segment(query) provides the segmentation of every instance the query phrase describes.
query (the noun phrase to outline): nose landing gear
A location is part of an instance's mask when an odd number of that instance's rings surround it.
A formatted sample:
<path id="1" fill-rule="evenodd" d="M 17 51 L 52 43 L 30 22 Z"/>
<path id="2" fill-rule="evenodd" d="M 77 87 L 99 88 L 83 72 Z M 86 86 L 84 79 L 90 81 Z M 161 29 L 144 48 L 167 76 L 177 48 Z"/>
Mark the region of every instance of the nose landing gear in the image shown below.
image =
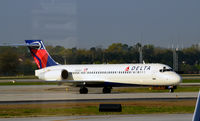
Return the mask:
<path id="1" fill-rule="evenodd" d="M 173 93 L 174 91 L 174 89 L 172 88 L 168 90 L 170 91 L 168 92 Z"/>
<path id="2" fill-rule="evenodd" d="M 177 89 L 177 86 L 168 86 L 169 92 L 172 93 L 174 92 L 174 89 Z"/>

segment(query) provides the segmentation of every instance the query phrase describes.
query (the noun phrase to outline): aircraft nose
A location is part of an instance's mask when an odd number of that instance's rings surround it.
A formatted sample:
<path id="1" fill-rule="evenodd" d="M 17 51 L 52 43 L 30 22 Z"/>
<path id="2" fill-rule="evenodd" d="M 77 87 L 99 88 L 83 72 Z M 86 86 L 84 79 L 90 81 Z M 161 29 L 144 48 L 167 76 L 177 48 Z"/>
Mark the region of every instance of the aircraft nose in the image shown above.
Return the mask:
<path id="1" fill-rule="evenodd" d="M 175 73 L 171 78 L 174 83 L 174 84 L 178 84 L 182 82 L 182 80 L 181 76 Z"/>

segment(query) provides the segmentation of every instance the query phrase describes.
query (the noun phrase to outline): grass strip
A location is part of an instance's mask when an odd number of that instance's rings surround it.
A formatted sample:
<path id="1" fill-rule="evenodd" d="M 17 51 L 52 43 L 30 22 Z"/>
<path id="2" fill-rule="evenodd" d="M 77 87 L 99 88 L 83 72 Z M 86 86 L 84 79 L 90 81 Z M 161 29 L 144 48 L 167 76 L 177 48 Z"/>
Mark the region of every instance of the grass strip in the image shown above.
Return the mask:
<path id="1" fill-rule="evenodd" d="M 122 112 L 99 112 L 98 109 L 99 103 L 73 103 L 45 104 L 19 104 L 13 105 L 15 104 L 4 105 L 0 105 L 0 117 L 20 117 L 41 116 L 64 116 L 69 115 L 67 116 L 74 115 L 111 115 L 116 114 L 114 115 L 121 114 L 161 114 L 165 113 L 169 114 L 178 113 L 193 113 L 195 106 L 195 100 L 190 101 L 147 101 L 149 102 L 144 101 L 140 101 L 122 102 L 117 102 L 121 104 L 122 104 Z M 115 102 L 109 102 L 112 103 L 117 103 Z"/>
<path id="2" fill-rule="evenodd" d="M 200 74 L 179 74 L 183 77 L 187 77 L 196 76 L 200 76 Z"/>
<path id="3" fill-rule="evenodd" d="M 200 83 L 200 79 L 184 79 L 183 78 L 182 83 Z"/>

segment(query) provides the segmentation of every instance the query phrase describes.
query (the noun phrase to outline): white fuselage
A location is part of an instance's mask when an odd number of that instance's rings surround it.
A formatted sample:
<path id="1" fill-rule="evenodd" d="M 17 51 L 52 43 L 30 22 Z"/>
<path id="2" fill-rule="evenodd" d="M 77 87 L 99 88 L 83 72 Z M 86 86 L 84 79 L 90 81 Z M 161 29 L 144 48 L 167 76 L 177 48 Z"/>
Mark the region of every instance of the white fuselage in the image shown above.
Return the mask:
<path id="1" fill-rule="evenodd" d="M 49 81 L 67 81 L 76 83 L 77 82 L 81 82 L 85 83 L 94 82 L 115 83 L 123 84 L 140 85 L 163 85 L 161 86 L 170 85 L 176 85 L 180 83 L 182 79 L 181 78 L 178 74 L 171 70 L 172 69 L 168 66 L 163 64 L 95 64 L 89 65 L 91 64 L 85 65 L 61 65 L 53 66 L 37 70 L 35 74 L 41 79 Z M 69 76 L 66 80 L 62 80 L 60 72 L 63 70 L 67 70 L 69 74 Z"/>

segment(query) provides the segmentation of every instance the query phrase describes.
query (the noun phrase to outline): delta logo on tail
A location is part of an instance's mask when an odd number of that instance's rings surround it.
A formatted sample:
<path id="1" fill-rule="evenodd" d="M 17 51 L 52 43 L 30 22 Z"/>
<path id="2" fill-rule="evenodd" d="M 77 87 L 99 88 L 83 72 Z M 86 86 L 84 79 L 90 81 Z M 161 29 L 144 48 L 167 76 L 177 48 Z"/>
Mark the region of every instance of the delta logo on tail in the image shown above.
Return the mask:
<path id="1" fill-rule="evenodd" d="M 42 41 L 40 40 L 25 40 L 26 44 L 27 44 L 32 55 L 39 69 L 51 66 L 58 65 L 51 57 L 46 50 L 44 45 Z M 37 45 L 39 46 L 36 46 Z"/>

